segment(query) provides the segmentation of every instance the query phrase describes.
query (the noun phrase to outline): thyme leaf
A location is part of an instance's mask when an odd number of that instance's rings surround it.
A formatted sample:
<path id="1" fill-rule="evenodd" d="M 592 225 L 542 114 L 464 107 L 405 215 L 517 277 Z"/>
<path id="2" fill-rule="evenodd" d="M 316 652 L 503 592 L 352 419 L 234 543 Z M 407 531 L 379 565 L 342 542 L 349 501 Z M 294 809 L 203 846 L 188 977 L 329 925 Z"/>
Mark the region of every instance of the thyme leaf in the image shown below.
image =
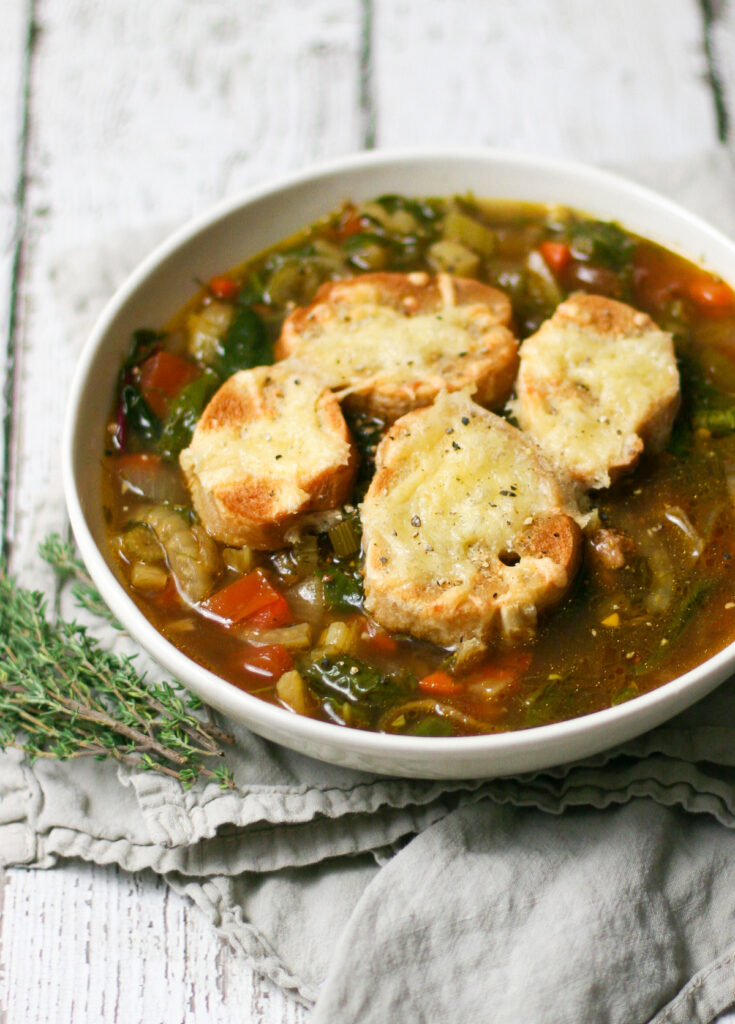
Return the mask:
<path id="1" fill-rule="evenodd" d="M 82 757 L 112 758 L 141 770 L 156 770 L 176 779 L 187 789 L 200 777 L 217 780 L 222 787 L 233 788 L 234 782 L 227 765 L 210 766 L 211 760 L 224 758 L 221 744 L 233 741 L 231 737 L 195 714 L 203 704 L 176 683 L 153 683 L 137 670 L 133 657 L 120 656 L 101 647 L 83 624 L 48 619 L 44 594 L 24 588 L 0 564 L 0 750 L 11 746 L 25 751 L 32 761 L 44 757 L 66 760 Z M 78 604 L 110 621 L 111 616 L 72 546 L 53 533 L 40 547 L 40 555 L 53 567 L 62 586 L 70 582 Z"/>

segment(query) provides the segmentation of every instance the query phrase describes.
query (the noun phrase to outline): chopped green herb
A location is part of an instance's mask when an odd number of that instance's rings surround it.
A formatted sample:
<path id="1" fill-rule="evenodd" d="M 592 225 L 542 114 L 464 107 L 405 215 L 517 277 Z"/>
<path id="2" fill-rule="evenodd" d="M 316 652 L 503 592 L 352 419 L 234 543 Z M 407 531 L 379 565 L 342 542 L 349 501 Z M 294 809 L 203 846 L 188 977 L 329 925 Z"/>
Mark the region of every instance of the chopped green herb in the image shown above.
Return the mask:
<path id="1" fill-rule="evenodd" d="M 195 428 L 205 406 L 220 384 L 220 378 L 212 369 L 206 368 L 199 377 L 184 387 L 172 401 L 165 420 L 159 431 L 157 446 L 159 453 L 169 459 L 175 459 L 181 451 L 189 445 Z"/>
<path id="2" fill-rule="evenodd" d="M 332 658 L 325 656 L 307 666 L 303 671 L 303 675 L 318 693 L 348 701 L 350 704 L 359 706 L 367 704 L 369 709 L 386 706 L 395 701 L 403 698 L 415 686 L 415 679 L 404 674 L 395 676 L 385 673 L 350 655 L 340 655 Z"/>
<path id="3" fill-rule="evenodd" d="M 136 384 L 128 383 L 121 388 L 119 402 L 121 419 L 124 425 L 125 437 L 124 445 L 130 451 L 140 447 L 154 445 L 160 436 L 162 424 L 159 418 L 150 407 Z"/>
<path id="4" fill-rule="evenodd" d="M 223 339 L 219 344 L 218 356 L 213 368 L 224 381 L 239 370 L 248 369 L 261 365 L 270 365 L 274 361 L 272 344 L 268 338 L 264 323 L 250 306 L 239 306 Z"/>
<path id="5" fill-rule="evenodd" d="M 323 578 L 324 595 L 328 607 L 334 611 L 348 611 L 362 608 L 364 600 L 362 573 L 356 569 L 350 570 L 334 565 L 328 567 Z"/>
<path id="6" fill-rule="evenodd" d="M 589 259 L 618 273 L 628 266 L 635 247 L 634 242 L 615 222 L 585 221 L 575 225 L 572 232 L 571 243 L 575 256 Z"/>
<path id="7" fill-rule="evenodd" d="M 159 348 L 164 338 L 162 334 L 147 328 L 137 329 L 132 333 L 128 355 L 121 369 L 121 375 L 123 376 L 142 363 Z"/>
<path id="8" fill-rule="evenodd" d="M 429 202 L 411 199 L 401 195 L 393 194 L 386 194 L 376 200 L 388 214 L 392 214 L 400 210 L 405 210 L 413 216 L 424 225 L 433 225 L 440 215 Z"/>

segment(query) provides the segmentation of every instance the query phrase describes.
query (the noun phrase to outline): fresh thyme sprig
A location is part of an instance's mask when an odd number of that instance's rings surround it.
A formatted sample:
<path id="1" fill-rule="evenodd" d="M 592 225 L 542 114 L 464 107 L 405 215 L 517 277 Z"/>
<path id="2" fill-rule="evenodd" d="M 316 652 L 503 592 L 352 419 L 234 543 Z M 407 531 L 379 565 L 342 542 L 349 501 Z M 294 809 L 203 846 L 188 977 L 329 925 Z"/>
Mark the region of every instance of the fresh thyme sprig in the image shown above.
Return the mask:
<path id="1" fill-rule="evenodd" d="M 52 533 L 38 546 L 39 556 L 53 568 L 61 587 L 71 581 L 71 591 L 78 605 L 98 617 L 104 619 L 116 629 L 121 630 L 122 626 L 105 603 L 88 575 L 85 565 L 78 556 L 73 545 L 62 539 L 57 533 Z"/>
<path id="2" fill-rule="evenodd" d="M 187 788 L 200 776 L 218 780 L 224 788 L 235 785 L 226 764 L 211 769 L 204 761 L 223 757 L 222 743 L 232 740 L 212 723 L 204 723 L 193 713 L 203 706 L 198 699 L 172 683 L 154 684 L 138 673 L 132 657 L 121 657 L 101 647 L 82 624 L 48 620 L 44 595 L 21 587 L 0 565 L 0 749 L 11 746 L 24 750 L 34 760 L 41 757 L 68 759 L 91 756 L 102 759 L 109 756 L 143 770 L 156 770 L 177 779 Z M 52 534 L 41 547 L 41 553 L 63 581 L 74 580 L 73 589 L 78 602 L 91 611 L 104 605 L 71 546 Z"/>

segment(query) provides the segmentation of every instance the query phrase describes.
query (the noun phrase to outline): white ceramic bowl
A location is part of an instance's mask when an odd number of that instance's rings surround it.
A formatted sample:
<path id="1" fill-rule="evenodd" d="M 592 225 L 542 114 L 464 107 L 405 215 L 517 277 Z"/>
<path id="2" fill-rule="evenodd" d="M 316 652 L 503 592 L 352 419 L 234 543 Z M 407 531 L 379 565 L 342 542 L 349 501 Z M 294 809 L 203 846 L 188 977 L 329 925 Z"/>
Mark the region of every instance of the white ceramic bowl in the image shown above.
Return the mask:
<path id="1" fill-rule="evenodd" d="M 103 597 L 127 629 L 166 669 L 211 705 L 265 737 L 319 759 L 368 771 L 414 777 L 449 778 L 487 777 L 534 770 L 588 756 L 648 730 L 707 694 L 735 669 L 735 644 L 676 680 L 622 705 L 568 721 L 512 733 L 463 738 L 421 738 L 359 731 L 305 718 L 251 696 L 193 662 L 158 633 L 125 593 L 106 548 L 100 498 L 100 457 L 117 374 L 131 331 L 140 326 L 162 326 L 192 294 L 194 277 L 204 280 L 248 258 L 321 216 L 348 198 L 359 200 L 390 192 L 421 196 L 473 191 L 479 196 L 554 202 L 577 208 L 604 219 L 615 219 L 629 229 L 682 254 L 735 283 L 735 245 L 703 221 L 649 190 L 598 170 L 541 158 L 488 150 L 359 154 L 282 180 L 223 203 L 191 222 L 158 247 L 134 272 L 107 305 L 84 348 L 72 386 L 63 441 L 64 484 L 70 519 L 82 556 Z"/>

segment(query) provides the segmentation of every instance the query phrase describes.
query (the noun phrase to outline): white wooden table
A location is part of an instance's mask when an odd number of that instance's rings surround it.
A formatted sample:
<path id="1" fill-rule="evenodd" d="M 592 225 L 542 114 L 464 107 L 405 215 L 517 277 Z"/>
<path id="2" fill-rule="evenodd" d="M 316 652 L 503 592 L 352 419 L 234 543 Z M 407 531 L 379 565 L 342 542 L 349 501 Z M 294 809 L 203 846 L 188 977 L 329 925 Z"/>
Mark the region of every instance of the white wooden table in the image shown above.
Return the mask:
<path id="1" fill-rule="evenodd" d="M 76 309 L 74 322 L 59 317 L 59 271 L 85 273 L 84 258 L 111 239 L 150 237 L 248 185 L 328 157 L 361 148 L 449 144 L 492 145 L 607 163 L 686 157 L 724 141 L 735 155 L 735 12 L 726 0 L 555 0 L 156 0 L 0 0 L 0 320 L 3 326 L 5 388 L 0 413 L 0 509 L 4 547 L 12 570 L 33 586 L 51 586 L 34 552 L 47 531 L 64 525 L 57 443 L 68 383 L 81 336 L 98 309 Z M 74 863 L 46 872 L 7 871 L 0 879 L 0 1022 L 306 1022 L 308 1013 L 245 969 L 202 917 L 151 874 L 132 877 L 116 870 Z"/>

